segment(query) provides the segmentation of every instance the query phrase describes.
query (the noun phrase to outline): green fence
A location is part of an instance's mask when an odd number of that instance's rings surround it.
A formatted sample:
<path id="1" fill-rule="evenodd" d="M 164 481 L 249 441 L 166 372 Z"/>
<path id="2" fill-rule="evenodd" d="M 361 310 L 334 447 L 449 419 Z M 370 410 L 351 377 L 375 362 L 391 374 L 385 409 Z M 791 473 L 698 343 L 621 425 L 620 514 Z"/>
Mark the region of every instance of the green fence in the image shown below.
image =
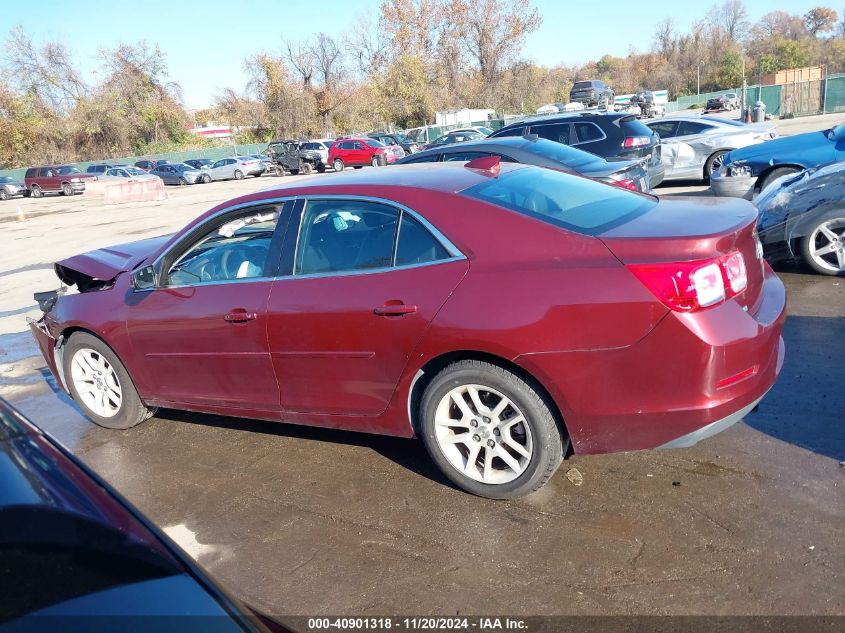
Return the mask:
<path id="1" fill-rule="evenodd" d="M 724 89 L 724 90 L 713 92 L 708 92 L 692 95 L 678 97 L 676 101 L 667 103 L 664 110 L 668 113 L 686 109 L 698 104 L 706 104 L 708 99 L 730 92 L 734 92 L 740 95 L 741 89 Z"/>
<path id="2" fill-rule="evenodd" d="M 824 113 L 832 113 L 845 112 L 845 75 L 834 75 L 828 77 L 825 83 Z"/>
<path id="3" fill-rule="evenodd" d="M 115 164 L 127 164 L 132 165 L 139 160 L 148 159 L 165 159 L 172 163 L 176 163 L 195 158 L 206 158 L 214 160 L 232 156 L 235 151 L 234 145 L 179 152 L 175 152 L 147 155 L 143 155 L 115 158 L 111 158 L 95 161 L 71 163 L 84 172 L 89 165 L 102 163 Z M 237 154 L 242 155 L 259 153 L 267 147 L 267 143 L 237 145 Z M 0 170 L 0 176 L 7 176 L 19 180 L 23 180 L 26 168 Z"/>

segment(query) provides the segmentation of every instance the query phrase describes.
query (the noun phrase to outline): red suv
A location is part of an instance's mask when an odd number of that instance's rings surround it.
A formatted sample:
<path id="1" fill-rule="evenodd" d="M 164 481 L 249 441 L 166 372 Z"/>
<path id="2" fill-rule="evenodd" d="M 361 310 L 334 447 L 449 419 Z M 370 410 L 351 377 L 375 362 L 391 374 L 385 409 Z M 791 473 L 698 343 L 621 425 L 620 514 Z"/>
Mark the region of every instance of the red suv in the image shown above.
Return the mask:
<path id="1" fill-rule="evenodd" d="M 336 172 L 342 171 L 347 165 L 359 168 L 365 165 L 382 166 L 389 162 L 385 145 L 375 139 L 367 138 L 347 138 L 336 140 L 329 149 L 328 160 Z"/>
<path id="2" fill-rule="evenodd" d="M 28 196 L 39 198 L 45 193 L 61 193 L 66 196 L 71 196 L 85 191 L 85 180 L 96 180 L 96 175 L 84 173 L 72 165 L 59 165 L 57 166 L 45 166 L 29 168 L 25 174 L 24 182 Z"/>

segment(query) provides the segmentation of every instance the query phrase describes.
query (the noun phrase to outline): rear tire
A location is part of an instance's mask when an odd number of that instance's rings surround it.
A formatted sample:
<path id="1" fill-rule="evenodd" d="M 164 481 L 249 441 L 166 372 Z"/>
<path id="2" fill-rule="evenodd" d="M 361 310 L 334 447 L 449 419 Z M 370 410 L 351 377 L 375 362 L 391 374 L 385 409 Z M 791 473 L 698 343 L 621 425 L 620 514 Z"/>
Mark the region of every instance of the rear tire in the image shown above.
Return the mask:
<path id="1" fill-rule="evenodd" d="M 188 181 L 183 177 L 180 177 L 179 180 L 179 186 L 186 186 L 188 185 Z"/>
<path id="2" fill-rule="evenodd" d="M 817 273 L 832 276 L 845 276 L 845 266 L 839 263 L 845 264 L 845 253 L 840 250 L 845 248 L 845 212 L 842 212 L 842 216 L 838 218 L 829 218 L 821 222 L 817 221 L 810 232 L 799 241 L 799 250 L 803 261 Z"/>
<path id="3" fill-rule="evenodd" d="M 63 352 L 63 369 L 66 382 L 73 398 L 89 418 L 98 425 L 110 429 L 128 429 L 151 417 L 155 410 L 147 407 L 143 404 L 125 367 L 114 353 L 102 340 L 85 332 L 75 332 L 68 340 Z"/>
<path id="4" fill-rule="evenodd" d="M 313 167 L 310 163 L 304 162 L 301 165 L 300 172 L 304 175 L 309 175 L 313 173 Z"/>
<path id="5" fill-rule="evenodd" d="M 434 377 L 423 393 L 419 412 L 422 439 L 431 457 L 446 477 L 459 487 L 475 495 L 496 499 L 516 498 L 527 495 L 541 488 L 559 467 L 568 443 L 552 412 L 552 407 L 537 385 L 499 366 L 477 360 L 464 360 L 449 365 Z"/>
<path id="6" fill-rule="evenodd" d="M 770 184 L 780 177 L 799 172 L 798 168 L 784 167 L 782 168 L 776 168 L 769 173 L 758 186 L 758 191 L 762 191 Z"/>
<path id="7" fill-rule="evenodd" d="M 333 167 L 334 171 L 339 172 L 343 171 L 345 165 L 344 163 L 341 159 L 337 158 L 333 160 Z"/>
<path id="8" fill-rule="evenodd" d="M 320 163 L 317 167 L 317 172 L 322 174 L 323 173 L 326 171 L 326 166 L 322 163 Z"/>
<path id="9" fill-rule="evenodd" d="M 34 198 L 40 198 L 44 195 L 41 189 L 38 185 L 33 185 L 30 190 L 30 196 Z"/>
<path id="10" fill-rule="evenodd" d="M 4 200 L 2 201 L 8 200 L 10 196 L 9 195 L 5 189 L 6 188 L 0 188 L 0 200 Z"/>

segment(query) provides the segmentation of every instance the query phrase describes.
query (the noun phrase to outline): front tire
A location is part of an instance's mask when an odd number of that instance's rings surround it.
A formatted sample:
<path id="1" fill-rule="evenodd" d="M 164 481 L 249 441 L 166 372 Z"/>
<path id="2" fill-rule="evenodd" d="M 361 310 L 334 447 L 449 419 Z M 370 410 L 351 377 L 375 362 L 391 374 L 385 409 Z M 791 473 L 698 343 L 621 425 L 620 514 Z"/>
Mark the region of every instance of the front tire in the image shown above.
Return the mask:
<path id="1" fill-rule="evenodd" d="M 178 184 L 183 187 L 188 185 L 188 181 L 183 177 L 180 177 L 179 180 Z"/>
<path id="2" fill-rule="evenodd" d="M 446 477 L 459 487 L 475 495 L 496 499 L 517 498 L 540 489 L 558 468 L 568 442 L 562 434 L 550 405 L 534 383 L 496 365 L 474 360 L 466 360 L 451 364 L 434 377 L 423 393 L 420 405 L 420 419 L 422 439 L 431 457 Z"/>
<path id="3" fill-rule="evenodd" d="M 206 174 L 204 174 L 201 179 L 201 180 L 203 184 L 207 184 L 211 182 L 211 179 L 210 175 Z"/>
<path id="4" fill-rule="evenodd" d="M 842 217 L 830 219 L 817 223 L 808 234 L 800 240 L 799 247 L 802 258 L 806 264 L 818 273 L 833 276 L 845 276 L 845 212 Z"/>
<path id="5" fill-rule="evenodd" d="M 84 332 L 77 332 L 70 337 L 64 349 L 63 358 L 63 369 L 66 382 L 73 398 L 92 421 L 100 426 L 111 429 L 128 429 L 149 418 L 154 412 L 142 403 L 127 371 L 119 359 L 104 342 L 92 335 Z"/>
<path id="6" fill-rule="evenodd" d="M 241 180 L 245 177 L 244 176 L 243 172 L 240 170 L 236 170 L 234 173 L 234 178 L 237 180 Z"/>
<path id="7" fill-rule="evenodd" d="M 728 150 L 719 150 L 709 157 L 705 164 L 703 176 L 705 182 L 709 182 L 711 175 L 717 172 L 721 167 L 724 161 L 724 157 L 728 152 Z"/>
<path id="8" fill-rule="evenodd" d="M 770 184 L 779 178 L 790 174 L 797 173 L 799 170 L 795 168 L 785 167 L 783 168 L 777 168 L 771 171 L 763 180 L 759 185 L 758 190 L 762 191 Z"/>
<path id="9" fill-rule="evenodd" d="M 304 175 L 311 175 L 313 172 L 313 166 L 309 163 L 304 161 L 301 165 L 300 172 Z"/>

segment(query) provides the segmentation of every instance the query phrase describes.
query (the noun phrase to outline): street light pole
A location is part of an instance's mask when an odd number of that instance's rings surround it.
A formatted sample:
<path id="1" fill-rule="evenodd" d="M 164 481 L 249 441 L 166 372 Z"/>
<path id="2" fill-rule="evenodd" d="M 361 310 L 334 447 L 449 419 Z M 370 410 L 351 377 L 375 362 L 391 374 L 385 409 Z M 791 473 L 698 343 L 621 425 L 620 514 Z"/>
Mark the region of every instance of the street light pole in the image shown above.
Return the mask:
<path id="1" fill-rule="evenodd" d="M 700 100 L 700 72 L 701 60 L 699 60 L 697 66 L 697 100 Z"/>

